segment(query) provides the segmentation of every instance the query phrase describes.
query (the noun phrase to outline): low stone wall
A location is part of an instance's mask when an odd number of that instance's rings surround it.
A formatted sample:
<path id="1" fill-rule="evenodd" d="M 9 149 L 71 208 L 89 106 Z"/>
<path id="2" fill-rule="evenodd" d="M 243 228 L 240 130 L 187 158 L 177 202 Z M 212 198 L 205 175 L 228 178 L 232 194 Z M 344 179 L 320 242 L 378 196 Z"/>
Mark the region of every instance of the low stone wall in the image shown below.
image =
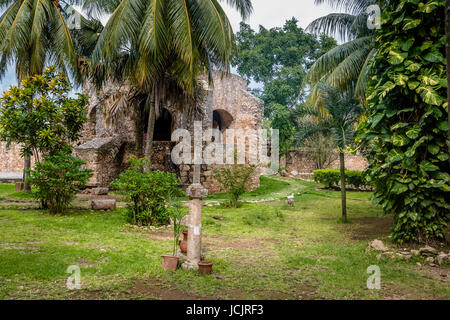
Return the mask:
<path id="1" fill-rule="evenodd" d="M 211 194 L 223 192 L 223 190 L 221 190 L 221 186 L 215 178 L 216 171 L 230 166 L 224 165 L 201 165 L 201 169 L 200 182 L 209 192 Z M 180 178 L 183 188 L 187 188 L 191 184 L 193 183 L 193 179 L 194 165 L 180 165 Z M 261 171 L 258 167 L 251 176 L 249 180 L 248 187 L 249 190 L 253 190 L 257 189 L 260 185 L 260 179 Z"/>
<path id="2" fill-rule="evenodd" d="M 20 155 L 20 145 L 16 144 L 11 144 L 8 148 L 6 142 L 0 142 L 0 173 L 23 173 L 24 163 L 24 159 Z M 32 166 L 34 161 L 32 157 Z"/>
<path id="3" fill-rule="evenodd" d="M 282 157 L 280 161 L 280 166 L 286 168 L 288 175 L 293 177 L 310 180 L 312 177 L 312 172 L 316 169 L 315 164 L 310 152 L 305 149 L 301 149 L 289 153 L 288 158 Z M 363 171 L 367 168 L 368 164 L 367 160 L 363 156 L 358 154 L 357 155 L 345 154 L 345 165 L 346 169 L 350 170 Z M 338 157 L 336 157 L 337 159 L 332 162 L 328 167 L 334 169 L 339 169 L 340 165 Z"/>

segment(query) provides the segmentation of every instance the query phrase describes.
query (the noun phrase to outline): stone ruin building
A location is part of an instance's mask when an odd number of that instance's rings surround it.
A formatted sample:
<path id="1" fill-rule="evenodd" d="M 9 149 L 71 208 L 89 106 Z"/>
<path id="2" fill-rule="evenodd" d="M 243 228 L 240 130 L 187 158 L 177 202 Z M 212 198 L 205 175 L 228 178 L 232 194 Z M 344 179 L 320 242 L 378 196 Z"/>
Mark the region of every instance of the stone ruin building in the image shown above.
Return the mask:
<path id="1" fill-rule="evenodd" d="M 218 128 L 222 133 L 227 129 L 262 129 L 264 102 L 248 92 L 247 84 L 244 79 L 236 75 L 225 76 L 215 71 L 213 75 L 214 88 L 209 88 L 205 81 L 205 93 L 204 101 L 198 106 L 199 112 L 188 115 L 176 105 L 165 105 L 155 122 L 152 164 L 153 169 L 176 173 L 185 187 L 193 182 L 193 165 L 174 165 L 171 160 L 171 150 L 177 144 L 171 141 L 171 134 L 176 129 L 186 129 L 192 132 L 194 121 L 202 121 L 204 128 Z M 88 109 L 89 120 L 85 125 L 80 141 L 76 143 L 74 151 L 75 155 L 87 162 L 87 167 L 93 170 L 90 186 L 106 187 L 128 167 L 129 156 L 136 155 L 136 136 L 140 130 L 145 144 L 146 128 L 138 128 L 136 120 L 136 113 L 130 108 L 124 108 L 125 110 L 116 121 L 110 121 L 104 109 L 104 103 L 101 97 L 105 89 L 98 93 L 92 85 L 84 84 L 82 91 L 90 97 Z M 6 146 L 5 142 L 0 142 L 0 178 L 2 182 L 13 182 L 22 180 L 23 170 L 23 159 L 19 156 L 20 149 L 18 145 Z M 221 166 L 203 165 L 201 167 L 201 183 L 211 193 L 218 192 L 220 188 L 213 176 L 216 169 Z M 261 172 L 258 168 L 250 180 L 250 188 L 255 190 L 259 185 L 259 177 Z M 113 87 L 109 86 L 106 90 L 115 90 L 119 86 Z M 120 88 L 128 90 L 123 84 Z"/>
<path id="2" fill-rule="evenodd" d="M 218 128 L 222 133 L 227 129 L 253 129 L 257 131 L 262 129 L 264 102 L 248 92 L 246 80 L 236 75 L 225 76 L 215 71 L 213 75 L 213 88 L 209 88 L 205 80 L 203 103 L 199 103 L 197 112 L 187 114 L 180 105 L 168 103 L 160 111 L 155 123 L 153 150 L 151 162 L 152 169 L 176 173 L 179 177 L 183 186 L 186 187 L 193 182 L 193 165 L 186 164 L 176 165 L 172 162 L 171 152 L 176 143 L 171 141 L 172 132 L 177 129 L 187 129 L 193 135 L 194 121 L 201 121 L 203 128 Z M 104 104 L 93 86 L 86 84 L 82 91 L 90 97 L 88 114 L 90 120 L 85 126 L 82 137 L 75 147 L 75 155 L 88 163 L 87 167 L 93 170 L 93 176 L 89 184 L 93 186 L 107 187 L 120 173 L 126 169 L 129 157 L 137 153 L 136 142 L 137 134 L 141 134 L 145 143 L 147 128 L 147 115 L 143 116 L 145 127 L 139 126 L 136 120 L 136 112 L 129 108 L 114 121 L 109 120 L 104 108 Z M 201 167 L 201 183 L 211 193 L 220 192 L 220 186 L 214 178 L 214 174 L 219 165 L 203 165 Z M 250 188 L 255 190 L 259 185 L 260 169 L 257 169 L 250 180 Z M 250 159 L 248 153 L 245 159 Z"/>
<path id="3" fill-rule="evenodd" d="M 219 73 L 213 73 L 214 87 L 210 88 L 205 84 L 205 98 L 198 106 L 200 113 L 186 114 L 180 106 L 168 104 L 161 111 L 155 123 L 152 164 L 153 169 L 176 173 L 185 187 L 193 182 L 193 165 L 176 165 L 172 163 L 171 152 L 176 143 L 171 141 L 171 134 L 176 129 L 186 129 L 193 133 L 193 121 L 201 121 L 204 128 L 218 128 L 222 133 L 229 129 L 262 130 L 264 102 L 248 92 L 247 84 L 244 79 L 236 75 L 224 76 Z M 91 85 L 85 84 L 82 91 L 90 97 L 88 110 L 90 120 L 86 123 L 81 139 L 75 145 L 75 155 L 87 162 L 87 167 L 93 170 L 90 186 L 106 187 L 128 167 L 128 160 L 132 155 L 136 155 L 136 136 L 140 133 L 145 146 L 146 126 L 140 128 L 136 121 L 137 115 L 131 108 L 124 108 L 124 112 L 114 122 L 108 117 L 102 98 L 102 92 L 98 93 Z M 23 161 L 18 144 L 7 147 L 5 142 L 0 142 L 0 182 L 16 182 L 21 180 L 23 175 Z M 310 179 L 312 172 L 315 168 L 309 152 L 297 150 L 289 153 L 288 159 L 281 158 L 280 166 L 286 168 L 287 175 L 294 178 Z M 216 169 L 224 166 L 218 165 L 213 166 L 202 164 L 201 169 L 201 184 L 212 193 L 219 192 L 219 185 L 213 176 Z M 346 160 L 346 168 L 352 170 L 364 170 L 367 165 L 366 159 L 359 155 L 347 155 Z M 259 177 L 266 169 L 259 167 L 250 180 L 250 190 L 259 187 Z M 255 150 L 249 148 L 247 139 L 246 162 Z M 117 86 L 109 86 L 106 90 L 117 90 Z M 338 168 L 338 160 L 330 165 L 334 168 Z M 122 90 L 127 90 L 127 86 L 121 85 Z M 143 115 L 146 122 L 147 116 Z"/>

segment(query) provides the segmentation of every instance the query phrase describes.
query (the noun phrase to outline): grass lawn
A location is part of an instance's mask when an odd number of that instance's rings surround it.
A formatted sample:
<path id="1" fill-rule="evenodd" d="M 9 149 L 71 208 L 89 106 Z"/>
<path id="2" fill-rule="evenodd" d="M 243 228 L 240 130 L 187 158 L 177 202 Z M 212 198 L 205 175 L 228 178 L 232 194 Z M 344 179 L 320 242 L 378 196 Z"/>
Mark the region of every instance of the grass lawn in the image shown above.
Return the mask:
<path id="1" fill-rule="evenodd" d="M 320 190 L 318 184 L 294 179 L 263 177 L 261 188 L 245 195 L 245 200 L 280 199 L 291 193 L 296 193 L 295 207 L 287 207 L 282 199 L 261 203 L 247 203 L 238 209 L 230 209 L 219 206 L 203 207 L 203 250 L 206 258 L 214 261 L 213 275 L 201 276 L 192 271 L 169 272 L 162 269 L 160 255 L 171 252 L 171 230 L 167 228 L 156 230 L 127 226 L 120 208 L 113 213 L 73 210 L 64 216 L 52 216 L 42 210 L 0 209 L 0 299 L 313 299 L 450 299 L 450 269 L 416 266 L 417 262 L 425 263 L 421 258 L 414 258 L 409 262 L 376 257 L 376 253 L 366 251 L 368 241 L 376 238 L 388 241 L 391 217 L 380 217 L 381 210 L 368 202 L 369 193 L 348 192 L 348 214 L 352 223 L 344 225 L 337 222 L 340 216 L 340 192 Z M 78 265 L 81 269 L 82 288 L 78 290 L 67 290 L 66 281 L 69 275 L 66 271 L 70 265 Z M 367 290 L 367 267 L 377 264 L 381 270 L 381 290 Z M 0 185 L 0 201 L 28 199 L 26 195 L 15 193 L 13 185 Z M 208 200 L 223 200 L 225 195 L 211 195 Z"/>

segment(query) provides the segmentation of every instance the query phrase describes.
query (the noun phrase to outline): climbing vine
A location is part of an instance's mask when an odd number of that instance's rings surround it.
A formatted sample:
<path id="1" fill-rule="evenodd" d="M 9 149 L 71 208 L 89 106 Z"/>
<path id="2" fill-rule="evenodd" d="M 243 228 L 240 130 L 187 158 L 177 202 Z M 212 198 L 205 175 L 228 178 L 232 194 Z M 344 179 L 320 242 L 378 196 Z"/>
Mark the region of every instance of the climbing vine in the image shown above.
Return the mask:
<path id="1" fill-rule="evenodd" d="M 373 199 L 374 203 L 381 204 L 385 213 L 394 215 L 394 224 L 392 228 L 393 239 L 399 243 L 414 241 L 424 242 L 444 240 L 450 213 L 450 195 L 449 156 L 446 144 L 448 126 L 447 117 L 448 107 L 445 50 L 445 0 L 398 0 L 396 1 L 382 1 L 382 27 L 377 32 L 377 52 L 371 64 L 368 97 L 368 119 L 360 126 L 359 137 L 365 146 L 369 162 L 366 179 L 376 187 Z"/>

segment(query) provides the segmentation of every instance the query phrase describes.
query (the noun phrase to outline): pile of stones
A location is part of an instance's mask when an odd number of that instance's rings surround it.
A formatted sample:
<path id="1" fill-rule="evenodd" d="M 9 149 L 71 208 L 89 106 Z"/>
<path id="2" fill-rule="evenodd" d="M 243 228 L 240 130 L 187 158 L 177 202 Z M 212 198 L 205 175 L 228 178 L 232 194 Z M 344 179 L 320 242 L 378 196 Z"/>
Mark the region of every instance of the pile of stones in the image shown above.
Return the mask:
<path id="1" fill-rule="evenodd" d="M 412 259 L 412 257 L 417 257 L 425 260 L 427 264 L 433 267 L 441 266 L 450 264 L 450 252 L 446 253 L 438 250 L 430 246 L 425 246 L 417 250 L 405 248 L 401 249 L 389 249 L 381 240 L 375 239 L 369 243 L 368 251 L 374 250 L 380 252 L 377 256 L 378 259 L 381 259 L 384 255 L 393 259 L 397 258 L 402 259 L 408 261 Z M 420 262 L 416 263 L 421 266 Z"/>

